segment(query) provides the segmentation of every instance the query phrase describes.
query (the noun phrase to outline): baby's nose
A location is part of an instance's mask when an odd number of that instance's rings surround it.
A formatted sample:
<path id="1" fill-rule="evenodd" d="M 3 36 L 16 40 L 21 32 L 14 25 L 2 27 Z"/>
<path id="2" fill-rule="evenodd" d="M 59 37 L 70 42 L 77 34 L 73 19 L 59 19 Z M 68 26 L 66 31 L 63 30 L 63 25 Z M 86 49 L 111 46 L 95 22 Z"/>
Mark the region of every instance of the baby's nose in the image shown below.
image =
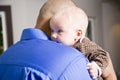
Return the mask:
<path id="1" fill-rule="evenodd" d="M 51 35 L 51 39 L 54 40 L 57 38 L 57 34 L 56 33 L 52 33 Z"/>

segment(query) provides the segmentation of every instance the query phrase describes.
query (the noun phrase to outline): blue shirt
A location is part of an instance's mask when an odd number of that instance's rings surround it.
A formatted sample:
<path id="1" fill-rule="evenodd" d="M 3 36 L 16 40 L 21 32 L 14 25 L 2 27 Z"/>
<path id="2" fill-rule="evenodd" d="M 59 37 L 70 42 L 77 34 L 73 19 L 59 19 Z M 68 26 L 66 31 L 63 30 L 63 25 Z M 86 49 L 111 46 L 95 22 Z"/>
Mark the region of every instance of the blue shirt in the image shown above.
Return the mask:
<path id="1" fill-rule="evenodd" d="M 16 43 L 9 48 L 1 55 L 0 60 L 0 80 L 91 80 L 91 78 L 87 69 L 86 70 L 86 65 L 88 61 L 81 53 L 71 47 L 66 46 L 62 44 L 59 44 L 55 42 L 49 40 L 45 33 L 44 33 L 40 30 L 32 28 L 30 28 L 24 30 L 21 37 L 21 40 Z"/>

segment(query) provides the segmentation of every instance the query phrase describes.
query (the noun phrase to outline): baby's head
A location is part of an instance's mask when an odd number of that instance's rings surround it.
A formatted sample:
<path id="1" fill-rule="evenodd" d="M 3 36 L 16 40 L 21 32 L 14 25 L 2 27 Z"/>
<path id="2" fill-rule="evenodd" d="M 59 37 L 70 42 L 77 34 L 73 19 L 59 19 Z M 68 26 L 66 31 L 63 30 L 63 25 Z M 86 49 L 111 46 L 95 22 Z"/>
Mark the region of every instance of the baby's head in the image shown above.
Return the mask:
<path id="1" fill-rule="evenodd" d="M 77 7 L 71 7 L 66 9 L 65 9 L 59 12 L 51 18 L 50 23 L 50 27 L 52 31 L 51 35 L 51 39 L 57 42 L 59 42 L 67 45 L 72 46 L 79 40 L 83 40 L 82 39 L 85 35 L 87 28 L 88 24 L 88 20 L 87 16 L 83 10 Z"/>
<path id="2" fill-rule="evenodd" d="M 36 28 L 40 29 L 46 33 L 46 34 L 50 36 L 50 27 L 49 22 L 52 16 L 53 16 L 58 12 L 66 8 L 73 6 L 75 6 L 75 4 L 70 0 L 47 0 L 47 1 L 42 7 L 40 10 L 37 21 L 36 26 Z"/>

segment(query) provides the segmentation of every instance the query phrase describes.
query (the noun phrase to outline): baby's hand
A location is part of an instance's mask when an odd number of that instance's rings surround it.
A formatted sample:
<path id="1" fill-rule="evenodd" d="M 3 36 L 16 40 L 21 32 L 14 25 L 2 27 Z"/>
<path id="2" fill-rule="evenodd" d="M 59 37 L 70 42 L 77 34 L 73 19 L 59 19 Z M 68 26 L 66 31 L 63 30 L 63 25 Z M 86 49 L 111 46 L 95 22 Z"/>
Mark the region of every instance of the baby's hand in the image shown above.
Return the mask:
<path id="1" fill-rule="evenodd" d="M 93 60 L 92 62 L 87 64 L 87 69 L 88 69 L 90 74 L 93 79 L 95 79 L 101 75 L 101 69 Z"/>

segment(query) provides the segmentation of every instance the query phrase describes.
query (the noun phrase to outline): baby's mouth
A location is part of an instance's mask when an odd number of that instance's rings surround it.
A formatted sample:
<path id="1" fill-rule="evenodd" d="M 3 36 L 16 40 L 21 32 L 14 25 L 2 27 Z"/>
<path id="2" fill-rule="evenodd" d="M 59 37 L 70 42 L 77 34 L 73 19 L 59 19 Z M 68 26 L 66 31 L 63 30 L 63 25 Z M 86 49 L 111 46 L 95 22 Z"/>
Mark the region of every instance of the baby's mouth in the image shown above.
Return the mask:
<path id="1" fill-rule="evenodd" d="M 52 40 L 55 41 L 57 43 L 61 43 L 61 42 L 57 40 Z"/>
<path id="2" fill-rule="evenodd" d="M 56 43 L 61 43 L 58 41 L 56 41 Z"/>
<path id="3" fill-rule="evenodd" d="M 58 43 L 60 43 L 62 42 L 56 41 L 54 42 Z"/>

